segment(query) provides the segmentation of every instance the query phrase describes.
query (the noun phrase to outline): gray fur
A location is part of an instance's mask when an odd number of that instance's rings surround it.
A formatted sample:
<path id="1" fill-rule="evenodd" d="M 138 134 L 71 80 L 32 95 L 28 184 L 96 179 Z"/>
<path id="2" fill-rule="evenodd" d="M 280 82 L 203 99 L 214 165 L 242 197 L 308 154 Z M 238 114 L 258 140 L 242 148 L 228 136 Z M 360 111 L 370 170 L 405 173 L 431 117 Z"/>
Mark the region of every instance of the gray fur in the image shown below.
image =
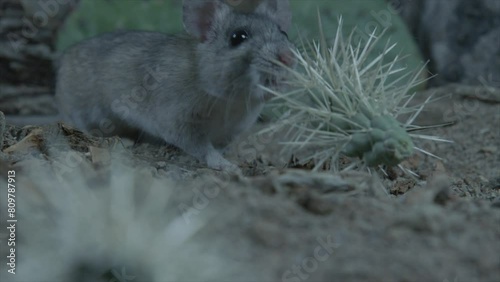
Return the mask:
<path id="1" fill-rule="evenodd" d="M 189 35 L 171 36 L 154 32 L 114 32 L 84 41 L 66 51 L 61 60 L 58 76 L 56 95 L 63 118 L 80 128 L 93 134 L 107 136 L 116 134 L 135 136 L 139 131 L 158 137 L 169 143 L 175 145 L 216 169 L 238 169 L 224 158 L 218 150 L 224 148 L 235 136 L 252 125 L 260 113 L 267 94 L 257 85 L 266 83 L 266 79 L 283 80 L 284 71 L 274 62 L 283 54 L 288 55 L 293 46 L 282 32 L 290 25 L 290 14 L 288 0 L 263 0 L 253 13 L 240 13 L 218 0 L 203 1 L 183 0 L 184 25 Z M 250 38 L 237 47 L 230 47 L 230 35 L 236 28 L 244 28 L 250 32 Z M 289 10 L 276 13 L 276 7 L 284 7 Z"/>

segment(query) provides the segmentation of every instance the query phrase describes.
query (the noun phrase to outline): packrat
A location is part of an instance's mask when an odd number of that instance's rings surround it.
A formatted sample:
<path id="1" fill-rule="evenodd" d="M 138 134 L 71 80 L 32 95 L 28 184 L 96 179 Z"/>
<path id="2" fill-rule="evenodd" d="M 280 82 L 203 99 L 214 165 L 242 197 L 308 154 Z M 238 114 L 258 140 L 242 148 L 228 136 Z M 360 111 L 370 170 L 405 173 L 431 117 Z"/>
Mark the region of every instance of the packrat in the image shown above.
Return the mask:
<path id="1" fill-rule="evenodd" d="M 286 67 L 295 67 L 296 61 L 292 52 L 294 45 L 290 42 L 286 33 L 291 24 L 291 12 L 288 0 L 259 0 L 252 11 L 242 11 L 233 6 L 240 1 L 206 0 L 183 0 L 183 24 L 187 34 L 171 35 L 156 32 L 136 31 L 123 31 L 109 33 L 85 40 L 69 48 L 61 57 L 57 74 L 56 99 L 63 119 L 77 127 L 95 135 L 133 135 L 141 131 L 162 139 L 204 162 L 211 168 L 225 170 L 238 170 L 237 166 L 225 159 L 221 152 L 238 134 L 247 129 L 256 121 L 269 94 L 259 84 L 273 89 L 282 87 L 286 79 Z"/>

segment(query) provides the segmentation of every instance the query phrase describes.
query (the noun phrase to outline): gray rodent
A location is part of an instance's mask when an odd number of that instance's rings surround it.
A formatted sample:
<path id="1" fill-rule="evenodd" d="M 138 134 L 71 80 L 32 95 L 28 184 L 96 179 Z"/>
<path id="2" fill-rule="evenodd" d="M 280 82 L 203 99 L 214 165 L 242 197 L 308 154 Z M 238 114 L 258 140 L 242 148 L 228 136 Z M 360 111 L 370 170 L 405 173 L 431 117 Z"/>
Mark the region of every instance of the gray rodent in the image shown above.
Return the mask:
<path id="1" fill-rule="evenodd" d="M 226 160 L 220 151 L 238 134 L 252 125 L 258 117 L 268 94 L 259 85 L 275 88 L 282 87 L 286 72 L 281 63 L 292 68 L 296 63 L 292 50 L 293 45 L 288 39 L 286 32 L 291 24 L 291 12 L 288 0 L 259 0 L 251 12 L 238 10 L 231 5 L 241 1 L 203 0 L 183 0 L 183 23 L 188 34 L 171 36 L 156 32 L 134 31 L 109 33 L 83 41 L 68 49 L 61 57 L 56 88 L 56 98 L 63 118 L 75 126 L 91 133 L 105 136 L 134 134 L 138 131 L 146 132 L 180 148 L 215 169 L 238 170 L 237 166 Z"/>

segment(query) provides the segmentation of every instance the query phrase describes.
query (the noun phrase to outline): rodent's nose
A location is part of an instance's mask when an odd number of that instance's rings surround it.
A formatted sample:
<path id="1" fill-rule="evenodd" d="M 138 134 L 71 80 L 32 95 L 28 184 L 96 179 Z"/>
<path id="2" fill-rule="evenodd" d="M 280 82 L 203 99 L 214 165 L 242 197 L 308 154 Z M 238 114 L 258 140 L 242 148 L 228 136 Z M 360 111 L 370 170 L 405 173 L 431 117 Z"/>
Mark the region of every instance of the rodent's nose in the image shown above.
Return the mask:
<path id="1" fill-rule="evenodd" d="M 285 65 L 289 67 L 291 67 L 294 65 L 295 61 L 295 57 L 292 51 L 290 50 L 282 50 L 278 55 L 278 60 Z"/>

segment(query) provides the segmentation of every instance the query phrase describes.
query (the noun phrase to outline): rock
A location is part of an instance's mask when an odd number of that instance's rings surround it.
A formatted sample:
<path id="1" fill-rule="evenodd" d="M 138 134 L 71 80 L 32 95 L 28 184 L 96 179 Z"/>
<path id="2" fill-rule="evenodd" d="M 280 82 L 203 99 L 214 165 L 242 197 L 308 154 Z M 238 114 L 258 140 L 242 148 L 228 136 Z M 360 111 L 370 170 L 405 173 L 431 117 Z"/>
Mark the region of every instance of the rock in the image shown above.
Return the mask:
<path id="1" fill-rule="evenodd" d="M 58 1 L 2 0 L 0 4 L 0 107 L 5 114 L 47 114 L 46 105 L 46 100 L 37 98 L 45 95 L 54 96 L 55 73 L 53 67 L 53 60 L 56 55 L 55 44 L 57 31 L 66 17 L 73 9 L 79 0 Z M 51 109 L 48 113 L 54 113 Z"/>
<path id="2" fill-rule="evenodd" d="M 452 82 L 457 82 L 469 84 L 481 84 L 481 77 L 491 86 L 500 87 L 500 0 L 450 0 L 446 1 L 426 0 L 391 0 L 392 5 L 398 10 L 416 38 L 423 53 L 430 61 L 430 70 L 439 75 L 431 81 L 431 85 L 440 85 Z"/>

